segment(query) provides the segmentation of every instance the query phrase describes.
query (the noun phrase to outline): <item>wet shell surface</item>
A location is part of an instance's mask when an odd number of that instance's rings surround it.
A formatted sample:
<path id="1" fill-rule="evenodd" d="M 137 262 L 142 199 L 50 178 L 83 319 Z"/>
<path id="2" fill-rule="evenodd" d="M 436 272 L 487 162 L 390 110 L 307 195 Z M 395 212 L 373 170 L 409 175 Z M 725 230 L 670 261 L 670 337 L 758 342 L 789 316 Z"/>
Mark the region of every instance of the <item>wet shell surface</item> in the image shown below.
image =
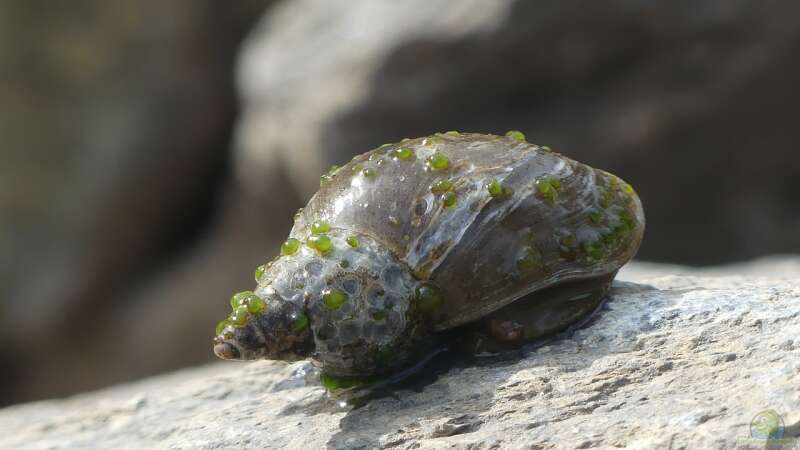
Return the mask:
<path id="1" fill-rule="evenodd" d="M 577 162 L 543 147 L 528 143 L 520 132 L 510 132 L 505 136 L 450 132 L 382 146 L 322 175 L 320 189 L 295 218 L 295 224 L 277 259 L 257 269 L 257 288 L 232 298 L 233 313 L 218 326 L 214 352 L 220 357 L 233 359 L 313 357 L 325 373 L 341 376 L 367 376 L 391 372 L 413 363 L 423 342 L 433 334 L 478 321 L 520 300 L 550 287 L 583 280 L 610 280 L 619 268 L 635 255 L 644 233 L 644 217 L 640 201 L 630 185 L 613 175 Z"/>

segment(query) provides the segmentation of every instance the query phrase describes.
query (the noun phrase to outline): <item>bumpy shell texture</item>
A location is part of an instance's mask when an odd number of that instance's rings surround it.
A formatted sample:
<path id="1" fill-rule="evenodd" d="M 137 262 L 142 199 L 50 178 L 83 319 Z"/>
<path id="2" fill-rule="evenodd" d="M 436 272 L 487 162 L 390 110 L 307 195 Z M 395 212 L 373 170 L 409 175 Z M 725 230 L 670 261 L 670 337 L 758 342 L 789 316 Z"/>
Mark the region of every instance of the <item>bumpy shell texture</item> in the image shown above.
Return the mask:
<path id="1" fill-rule="evenodd" d="M 546 149 L 514 138 L 479 134 L 447 133 L 386 146 L 359 156 L 335 172 L 308 204 L 297 221 L 291 235 L 303 239 L 311 222 L 323 220 L 333 227 L 373 236 L 410 268 L 416 279 L 433 281 L 443 292 L 443 304 L 433 312 L 437 331 L 475 320 L 533 291 L 567 280 L 592 277 L 614 272 L 635 255 L 643 235 L 644 219 L 641 203 L 629 185 L 613 175 L 592 168 Z M 402 149 L 411 149 L 411 157 L 398 159 Z M 362 173 L 373 170 L 371 177 Z"/>
<path id="2" fill-rule="evenodd" d="M 445 330 L 479 319 L 535 291 L 568 281 L 591 279 L 614 273 L 636 253 L 644 232 L 644 217 L 640 201 L 630 185 L 615 176 L 577 162 L 543 147 L 527 143 L 520 132 L 499 136 L 450 132 L 386 145 L 362 155 L 322 176 L 320 189 L 295 219 L 295 224 L 279 258 L 264 269 L 255 292 L 258 297 L 291 304 L 292 310 L 307 313 L 315 350 L 313 355 L 326 372 L 343 375 L 373 374 L 391 358 L 390 370 L 411 357 L 413 342 L 425 334 Z M 269 330 L 257 332 L 269 347 Z"/>

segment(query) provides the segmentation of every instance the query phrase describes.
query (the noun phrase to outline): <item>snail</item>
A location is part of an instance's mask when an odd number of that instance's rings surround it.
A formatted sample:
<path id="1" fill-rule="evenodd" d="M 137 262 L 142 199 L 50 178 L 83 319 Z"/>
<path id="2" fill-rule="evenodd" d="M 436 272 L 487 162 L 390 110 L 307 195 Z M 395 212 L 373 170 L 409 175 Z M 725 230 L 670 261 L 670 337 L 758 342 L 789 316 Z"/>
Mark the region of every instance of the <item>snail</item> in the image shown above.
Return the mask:
<path id="1" fill-rule="evenodd" d="M 643 237 L 644 217 L 641 202 L 631 186 L 614 175 L 577 162 L 544 147 L 528 143 L 521 132 L 511 131 L 504 136 L 451 132 L 384 145 L 322 175 L 320 189 L 297 215 L 292 229 L 277 258 L 255 270 L 256 290 L 237 293 L 231 298 L 232 314 L 217 325 L 213 352 L 222 359 L 270 359 L 292 361 L 309 357 L 324 375 L 346 380 L 388 375 L 406 369 L 424 356 L 437 335 L 459 329 L 473 337 L 466 340 L 478 352 L 517 347 L 534 339 L 565 329 L 596 310 L 605 298 L 617 270 L 634 256 Z"/>

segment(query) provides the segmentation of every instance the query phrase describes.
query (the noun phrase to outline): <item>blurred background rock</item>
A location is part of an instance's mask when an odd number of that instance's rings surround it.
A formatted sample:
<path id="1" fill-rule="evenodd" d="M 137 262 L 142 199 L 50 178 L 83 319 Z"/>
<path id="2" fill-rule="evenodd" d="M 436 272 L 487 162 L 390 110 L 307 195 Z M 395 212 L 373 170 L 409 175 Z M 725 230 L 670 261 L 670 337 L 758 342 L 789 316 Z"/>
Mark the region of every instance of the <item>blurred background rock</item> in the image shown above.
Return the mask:
<path id="1" fill-rule="evenodd" d="M 800 68 L 799 4 L 791 2 L 577 2 L 386 0 L 173 1 L 169 2 L 82 0 L 66 3 L 14 0 L 0 4 L 0 264 L 0 404 L 63 395 L 212 360 L 209 344 L 215 322 L 226 313 L 229 293 L 253 286 L 252 269 L 272 257 L 290 228 L 292 214 L 314 192 L 323 169 L 383 143 L 449 129 L 498 133 L 515 128 L 567 155 L 622 176 L 636 187 L 647 209 L 648 231 L 638 259 L 696 265 L 739 261 L 766 254 L 800 252 L 800 128 L 796 125 Z"/>

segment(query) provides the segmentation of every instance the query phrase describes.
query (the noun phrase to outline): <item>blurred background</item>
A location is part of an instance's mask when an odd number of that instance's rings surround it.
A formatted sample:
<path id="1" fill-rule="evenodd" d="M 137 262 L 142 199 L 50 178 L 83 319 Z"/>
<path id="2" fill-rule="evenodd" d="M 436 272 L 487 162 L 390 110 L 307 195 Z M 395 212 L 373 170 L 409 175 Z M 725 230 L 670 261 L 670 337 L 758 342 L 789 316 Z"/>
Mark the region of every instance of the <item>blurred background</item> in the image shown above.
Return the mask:
<path id="1" fill-rule="evenodd" d="M 800 72 L 800 4 L 795 2 L 695 1 L 535 2 L 520 0 L 295 0 L 222 2 L 209 0 L 70 1 L 10 0 L 0 4 L 0 222 L 0 405 L 64 395 L 213 360 L 209 345 L 215 323 L 228 312 L 228 295 L 253 286 L 253 268 L 272 258 L 291 227 L 292 215 L 315 191 L 323 169 L 383 143 L 448 130 L 500 133 L 519 128 L 533 141 L 623 177 L 635 186 L 646 207 L 648 229 L 639 260 L 708 266 L 771 254 L 800 252 L 800 129 L 797 112 Z"/>

